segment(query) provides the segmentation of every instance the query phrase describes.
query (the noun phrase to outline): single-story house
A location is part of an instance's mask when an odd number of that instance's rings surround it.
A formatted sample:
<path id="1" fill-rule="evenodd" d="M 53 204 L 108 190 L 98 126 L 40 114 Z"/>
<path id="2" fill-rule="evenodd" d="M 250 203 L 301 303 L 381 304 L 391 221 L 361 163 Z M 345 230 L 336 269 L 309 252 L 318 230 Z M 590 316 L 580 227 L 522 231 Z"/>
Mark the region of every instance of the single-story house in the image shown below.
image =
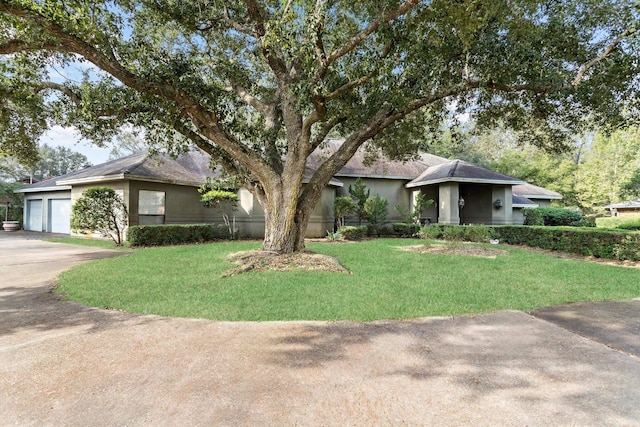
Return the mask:
<path id="1" fill-rule="evenodd" d="M 640 199 L 633 200 L 613 204 L 608 205 L 603 208 L 610 210 L 612 216 L 638 215 L 640 215 Z"/>
<path id="2" fill-rule="evenodd" d="M 334 228 L 334 201 L 337 196 L 349 196 L 348 188 L 359 178 L 371 190 L 371 196 L 378 194 L 388 201 L 389 210 L 388 221 L 401 221 L 400 211 L 412 209 L 417 194 L 422 193 L 436 202 L 421 214 L 424 221 L 451 224 L 467 223 L 504 224 L 523 223 L 514 213 L 523 207 L 534 206 L 561 196 L 552 194 L 535 202 L 522 195 L 514 195 L 513 187 L 527 184 L 520 180 L 461 161 L 429 155 L 405 162 L 380 159 L 370 162 L 361 149 L 330 181 L 310 219 L 307 235 L 311 237 L 321 237 Z M 135 154 L 65 175 L 22 187 L 17 192 L 24 193 L 24 229 L 45 232 L 70 233 L 71 206 L 88 187 L 109 186 L 122 196 L 129 211 L 129 225 L 204 223 L 222 223 L 219 213 L 201 204 L 198 189 L 208 177 L 213 177 L 209 156 L 200 150 L 195 149 L 176 158 L 165 155 L 150 156 L 145 153 Z M 242 187 L 238 192 L 239 200 L 235 223 L 241 236 L 262 238 L 264 232 L 264 212 L 254 196 Z M 341 142 L 333 139 L 322 149 L 308 159 L 309 172 Z"/>

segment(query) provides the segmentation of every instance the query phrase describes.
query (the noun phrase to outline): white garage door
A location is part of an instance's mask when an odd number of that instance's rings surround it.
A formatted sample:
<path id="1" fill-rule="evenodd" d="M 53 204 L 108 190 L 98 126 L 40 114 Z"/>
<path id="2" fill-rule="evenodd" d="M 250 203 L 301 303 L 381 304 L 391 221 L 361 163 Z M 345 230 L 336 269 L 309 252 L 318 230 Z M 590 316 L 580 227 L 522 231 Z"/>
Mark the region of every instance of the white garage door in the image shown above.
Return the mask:
<path id="1" fill-rule="evenodd" d="M 26 229 L 30 231 L 42 231 L 42 200 L 27 200 L 27 214 Z"/>
<path id="2" fill-rule="evenodd" d="M 70 233 L 71 199 L 49 199 L 49 231 L 53 233 Z"/>

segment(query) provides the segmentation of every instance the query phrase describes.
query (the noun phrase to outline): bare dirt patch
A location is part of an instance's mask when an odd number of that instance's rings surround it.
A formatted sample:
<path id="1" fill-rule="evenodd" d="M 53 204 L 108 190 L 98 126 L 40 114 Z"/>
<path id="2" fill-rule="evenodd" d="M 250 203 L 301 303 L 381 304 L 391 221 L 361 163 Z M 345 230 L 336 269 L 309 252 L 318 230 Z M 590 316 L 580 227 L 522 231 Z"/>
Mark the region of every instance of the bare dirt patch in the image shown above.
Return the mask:
<path id="1" fill-rule="evenodd" d="M 400 250 L 418 253 L 443 254 L 448 255 L 461 255 L 488 258 L 496 258 L 497 256 L 508 255 L 508 251 L 499 249 L 489 248 L 477 246 L 452 244 L 421 244 L 423 245 L 418 245 L 399 247 Z"/>
<path id="2" fill-rule="evenodd" d="M 229 256 L 228 260 L 237 264 L 238 266 L 226 272 L 223 277 L 226 277 L 250 271 L 280 271 L 303 270 L 314 270 L 350 273 L 346 268 L 342 266 L 336 258 L 327 255 L 319 254 L 308 251 L 290 254 L 281 254 L 272 252 L 256 250 L 236 253 Z"/>

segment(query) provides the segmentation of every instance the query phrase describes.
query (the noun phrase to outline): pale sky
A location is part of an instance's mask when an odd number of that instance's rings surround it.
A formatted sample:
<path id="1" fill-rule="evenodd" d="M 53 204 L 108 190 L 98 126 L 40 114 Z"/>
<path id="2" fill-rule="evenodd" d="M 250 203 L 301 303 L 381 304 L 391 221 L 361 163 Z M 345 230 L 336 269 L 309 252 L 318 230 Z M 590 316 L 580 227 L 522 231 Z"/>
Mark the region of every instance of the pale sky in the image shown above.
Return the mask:
<path id="1" fill-rule="evenodd" d="M 47 144 L 53 147 L 62 146 L 85 155 L 92 164 L 96 165 L 107 161 L 111 150 L 109 147 L 105 148 L 100 148 L 86 140 L 81 139 L 80 135 L 72 128 L 66 128 L 56 125 L 44 134 L 40 141 L 40 145 Z"/>

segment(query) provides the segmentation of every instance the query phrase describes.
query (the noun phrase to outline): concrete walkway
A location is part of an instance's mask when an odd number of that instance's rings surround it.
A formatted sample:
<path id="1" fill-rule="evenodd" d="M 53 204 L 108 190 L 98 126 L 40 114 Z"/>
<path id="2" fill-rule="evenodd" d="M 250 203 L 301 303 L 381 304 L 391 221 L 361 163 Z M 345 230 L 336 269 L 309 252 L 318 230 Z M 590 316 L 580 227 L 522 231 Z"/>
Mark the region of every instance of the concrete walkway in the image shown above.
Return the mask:
<path id="1" fill-rule="evenodd" d="M 57 273 L 83 261 L 115 255 L 109 251 L 25 239 L 33 235 L 0 233 L 0 425 L 136 426 L 140 425 L 193 426 L 202 425 L 327 426 L 582 425 L 640 425 L 640 360 L 636 355 L 640 305 L 638 301 L 565 307 L 538 311 L 534 315 L 506 310 L 486 315 L 366 323 L 346 322 L 220 322 L 135 315 L 91 308 L 60 300 L 49 292 Z M 589 334 L 586 327 L 571 333 L 570 326 L 581 322 L 592 326 L 597 333 Z M 618 334 L 623 338 L 593 340 L 589 336 L 611 337 L 610 330 L 631 332 Z M 554 317 L 568 323 L 560 327 L 544 319 Z"/>

